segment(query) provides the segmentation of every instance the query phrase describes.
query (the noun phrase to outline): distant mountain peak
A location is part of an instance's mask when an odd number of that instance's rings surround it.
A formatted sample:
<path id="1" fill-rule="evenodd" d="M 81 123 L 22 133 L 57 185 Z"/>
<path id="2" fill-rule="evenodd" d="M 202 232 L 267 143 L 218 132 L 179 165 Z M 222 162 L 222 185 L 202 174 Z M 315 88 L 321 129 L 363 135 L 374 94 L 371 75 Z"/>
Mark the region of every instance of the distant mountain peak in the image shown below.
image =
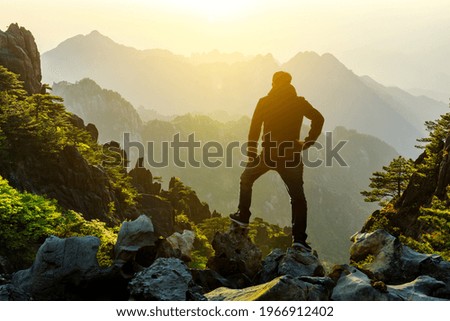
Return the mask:
<path id="1" fill-rule="evenodd" d="M 65 48 L 72 48 L 70 47 L 76 48 L 81 45 L 83 46 L 95 48 L 99 46 L 109 46 L 113 45 L 122 46 L 118 44 L 110 38 L 102 34 L 98 30 L 94 30 L 84 36 L 82 33 L 67 39 L 59 44 L 55 49 L 50 50 L 50 52 L 56 49 Z"/>
<path id="2" fill-rule="evenodd" d="M 94 30 L 90 32 L 87 36 L 99 36 L 106 37 L 97 30 Z"/>

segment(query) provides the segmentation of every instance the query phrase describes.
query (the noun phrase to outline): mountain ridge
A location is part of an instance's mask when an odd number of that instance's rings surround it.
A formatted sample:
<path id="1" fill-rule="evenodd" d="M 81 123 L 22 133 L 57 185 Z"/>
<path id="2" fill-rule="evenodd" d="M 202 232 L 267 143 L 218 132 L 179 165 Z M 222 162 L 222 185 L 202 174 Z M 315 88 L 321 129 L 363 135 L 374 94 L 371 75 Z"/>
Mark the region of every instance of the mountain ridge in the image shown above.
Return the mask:
<path id="1" fill-rule="evenodd" d="M 214 110 L 225 110 L 233 114 L 237 113 L 251 115 L 258 99 L 269 91 L 272 73 L 280 69 L 284 69 L 293 75 L 293 82 L 299 94 L 311 101 L 324 115 L 326 120 L 325 125 L 328 130 L 340 125 L 376 136 L 393 145 L 400 153 L 410 157 L 417 157 L 417 152 L 413 147 L 416 139 L 423 137 L 426 133 L 423 124 L 427 120 L 436 118 L 447 109 L 445 103 L 419 98 L 399 89 L 395 91 L 386 89 L 380 84 L 368 84 L 366 79 L 355 74 L 329 52 L 321 55 L 313 52 L 300 52 L 282 65 L 270 54 L 253 56 L 249 60 L 226 63 L 222 62 L 194 63 L 191 58 L 177 55 L 167 50 L 158 49 L 140 50 L 118 44 L 97 32 L 85 36 L 76 36 L 76 42 L 71 38 L 65 41 L 63 47 L 58 46 L 42 55 L 44 81 L 51 83 L 61 81 L 75 82 L 87 77 L 96 81 L 101 87 L 112 89 L 120 93 L 135 106 L 141 106 L 168 115 L 185 113 L 186 111 L 205 114 Z M 410 116 L 411 112 L 402 101 L 413 102 L 427 111 L 426 118 L 422 112 L 417 120 Z M 92 45 L 92 39 L 101 39 Z M 79 41 L 84 43 L 80 48 Z M 107 45 L 101 46 L 104 41 Z"/>

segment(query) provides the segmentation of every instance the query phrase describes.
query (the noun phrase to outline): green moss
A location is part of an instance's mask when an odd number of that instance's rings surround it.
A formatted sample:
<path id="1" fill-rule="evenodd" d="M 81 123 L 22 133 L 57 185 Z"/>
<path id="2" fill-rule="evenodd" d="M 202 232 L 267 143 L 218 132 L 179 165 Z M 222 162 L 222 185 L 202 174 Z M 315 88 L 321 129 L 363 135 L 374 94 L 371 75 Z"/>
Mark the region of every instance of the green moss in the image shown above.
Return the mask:
<path id="1" fill-rule="evenodd" d="M 81 214 L 71 211 L 64 211 L 58 207 L 55 201 L 36 195 L 28 193 L 22 193 L 11 187 L 6 180 L 0 177 L 0 256 L 6 256 L 16 268 L 25 268 L 32 264 L 38 248 L 48 236 L 53 235 L 64 238 L 75 236 L 83 236 L 92 235 L 100 238 L 101 242 L 98 254 L 98 261 L 101 266 L 109 266 L 112 262 L 112 252 L 117 236 L 117 228 L 108 228 L 105 223 L 95 220 L 89 221 L 84 219 Z"/>

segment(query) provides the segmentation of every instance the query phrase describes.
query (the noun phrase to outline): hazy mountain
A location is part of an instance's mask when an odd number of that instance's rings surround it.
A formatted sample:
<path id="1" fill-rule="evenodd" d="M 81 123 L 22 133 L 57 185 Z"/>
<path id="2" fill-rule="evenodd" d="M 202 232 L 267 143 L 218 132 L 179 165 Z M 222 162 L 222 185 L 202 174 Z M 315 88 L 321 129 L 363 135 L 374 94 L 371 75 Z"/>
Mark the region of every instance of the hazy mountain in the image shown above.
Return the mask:
<path id="1" fill-rule="evenodd" d="M 88 76 L 102 86 L 119 92 L 134 105 L 152 109 L 164 115 L 182 114 L 188 112 L 208 114 L 215 110 L 225 110 L 231 113 L 251 115 L 258 99 L 270 90 L 272 72 L 283 68 L 292 73 L 298 92 L 312 102 L 324 115 L 326 120 L 325 125 L 330 130 L 339 125 L 378 137 L 394 146 L 399 152 L 408 156 L 414 156 L 418 153 L 413 148 L 416 139 L 425 135 L 423 124 L 424 120 L 435 119 L 447 109 L 444 103 L 411 95 L 399 89 L 387 88 L 366 77 L 357 76 L 330 54 L 319 55 L 312 52 L 300 53 L 281 66 L 271 55 L 248 57 L 237 54 L 221 54 L 216 52 L 195 55 L 189 58 L 176 55 L 164 50 L 138 50 L 118 44 L 95 31 L 87 35 L 79 35 L 65 41 L 52 50 L 42 54 L 43 74 L 44 82 L 63 81 L 75 82 Z"/>
<path id="2" fill-rule="evenodd" d="M 427 120 L 438 118 L 440 114 L 446 112 L 446 105 L 425 97 L 416 97 L 398 88 L 388 88 L 367 77 L 359 77 L 349 70 L 331 54 L 318 55 L 312 52 L 299 54 L 281 67 L 296 75 L 293 80 L 294 84 L 305 97 L 323 112 L 327 124 L 337 126 L 341 125 L 350 128 L 378 137 L 392 145 L 402 154 L 409 156 L 418 154 L 414 147 L 416 139 L 425 135 L 423 123 Z"/>
<path id="3" fill-rule="evenodd" d="M 113 140 L 118 142 L 123 141 L 123 133 L 130 133 L 133 139 L 140 139 L 140 134 L 142 125 L 142 121 L 139 115 L 133 106 L 116 92 L 109 90 L 103 89 L 93 81 L 89 79 L 84 79 L 74 84 L 65 81 L 52 84 L 53 94 L 63 97 L 67 110 L 79 116 L 87 123 L 94 123 L 99 131 L 99 142 L 104 143 Z"/>
<path id="4" fill-rule="evenodd" d="M 254 57 L 244 55 L 238 52 L 230 53 L 222 53 L 217 50 L 213 50 L 213 51 L 205 53 L 193 53 L 190 58 L 190 61 L 195 64 L 219 63 L 225 63 L 230 64 L 240 62 L 244 62 L 252 59 Z"/>
<path id="5" fill-rule="evenodd" d="M 446 33 L 446 28 L 441 28 L 434 30 L 426 28 L 422 28 L 421 32 L 428 33 L 428 35 L 422 35 L 420 42 L 414 41 L 415 46 L 405 46 L 405 42 L 400 42 L 402 47 L 396 50 L 385 50 L 385 44 L 381 43 L 375 46 L 369 46 L 347 51 L 340 55 L 344 63 L 350 66 L 354 66 L 365 73 L 385 84 L 395 85 L 405 89 L 414 94 L 420 95 L 424 94 L 430 97 L 443 102 L 447 104 L 450 97 L 450 65 L 448 59 L 450 52 L 450 42 L 435 42 L 436 35 L 442 35 Z M 418 35 L 412 31 L 411 34 Z"/>

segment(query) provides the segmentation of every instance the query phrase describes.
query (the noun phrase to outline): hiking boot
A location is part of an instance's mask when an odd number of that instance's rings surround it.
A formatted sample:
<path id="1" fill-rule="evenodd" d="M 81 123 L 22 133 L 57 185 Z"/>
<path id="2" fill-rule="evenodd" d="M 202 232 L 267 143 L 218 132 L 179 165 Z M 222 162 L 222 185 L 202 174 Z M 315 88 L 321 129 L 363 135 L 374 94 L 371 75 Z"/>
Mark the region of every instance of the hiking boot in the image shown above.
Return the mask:
<path id="1" fill-rule="evenodd" d="M 241 212 L 239 211 L 237 212 L 229 215 L 229 216 L 232 222 L 236 223 L 237 224 L 242 227 L 248 227 L 249 223 L 249 219 L 248 218 L 250 215 L 247 216 L 247 218 L 243 218 L 243 216 Z"/>
<path id="2" fill-rule="evenodd" d="M 312 252 L 312 249 L 309 244 L 305 241 L 301 242 L 295 242 L 292 244 L 292 248 L 296 250 L 301 250 L 307 252 Z"/>

